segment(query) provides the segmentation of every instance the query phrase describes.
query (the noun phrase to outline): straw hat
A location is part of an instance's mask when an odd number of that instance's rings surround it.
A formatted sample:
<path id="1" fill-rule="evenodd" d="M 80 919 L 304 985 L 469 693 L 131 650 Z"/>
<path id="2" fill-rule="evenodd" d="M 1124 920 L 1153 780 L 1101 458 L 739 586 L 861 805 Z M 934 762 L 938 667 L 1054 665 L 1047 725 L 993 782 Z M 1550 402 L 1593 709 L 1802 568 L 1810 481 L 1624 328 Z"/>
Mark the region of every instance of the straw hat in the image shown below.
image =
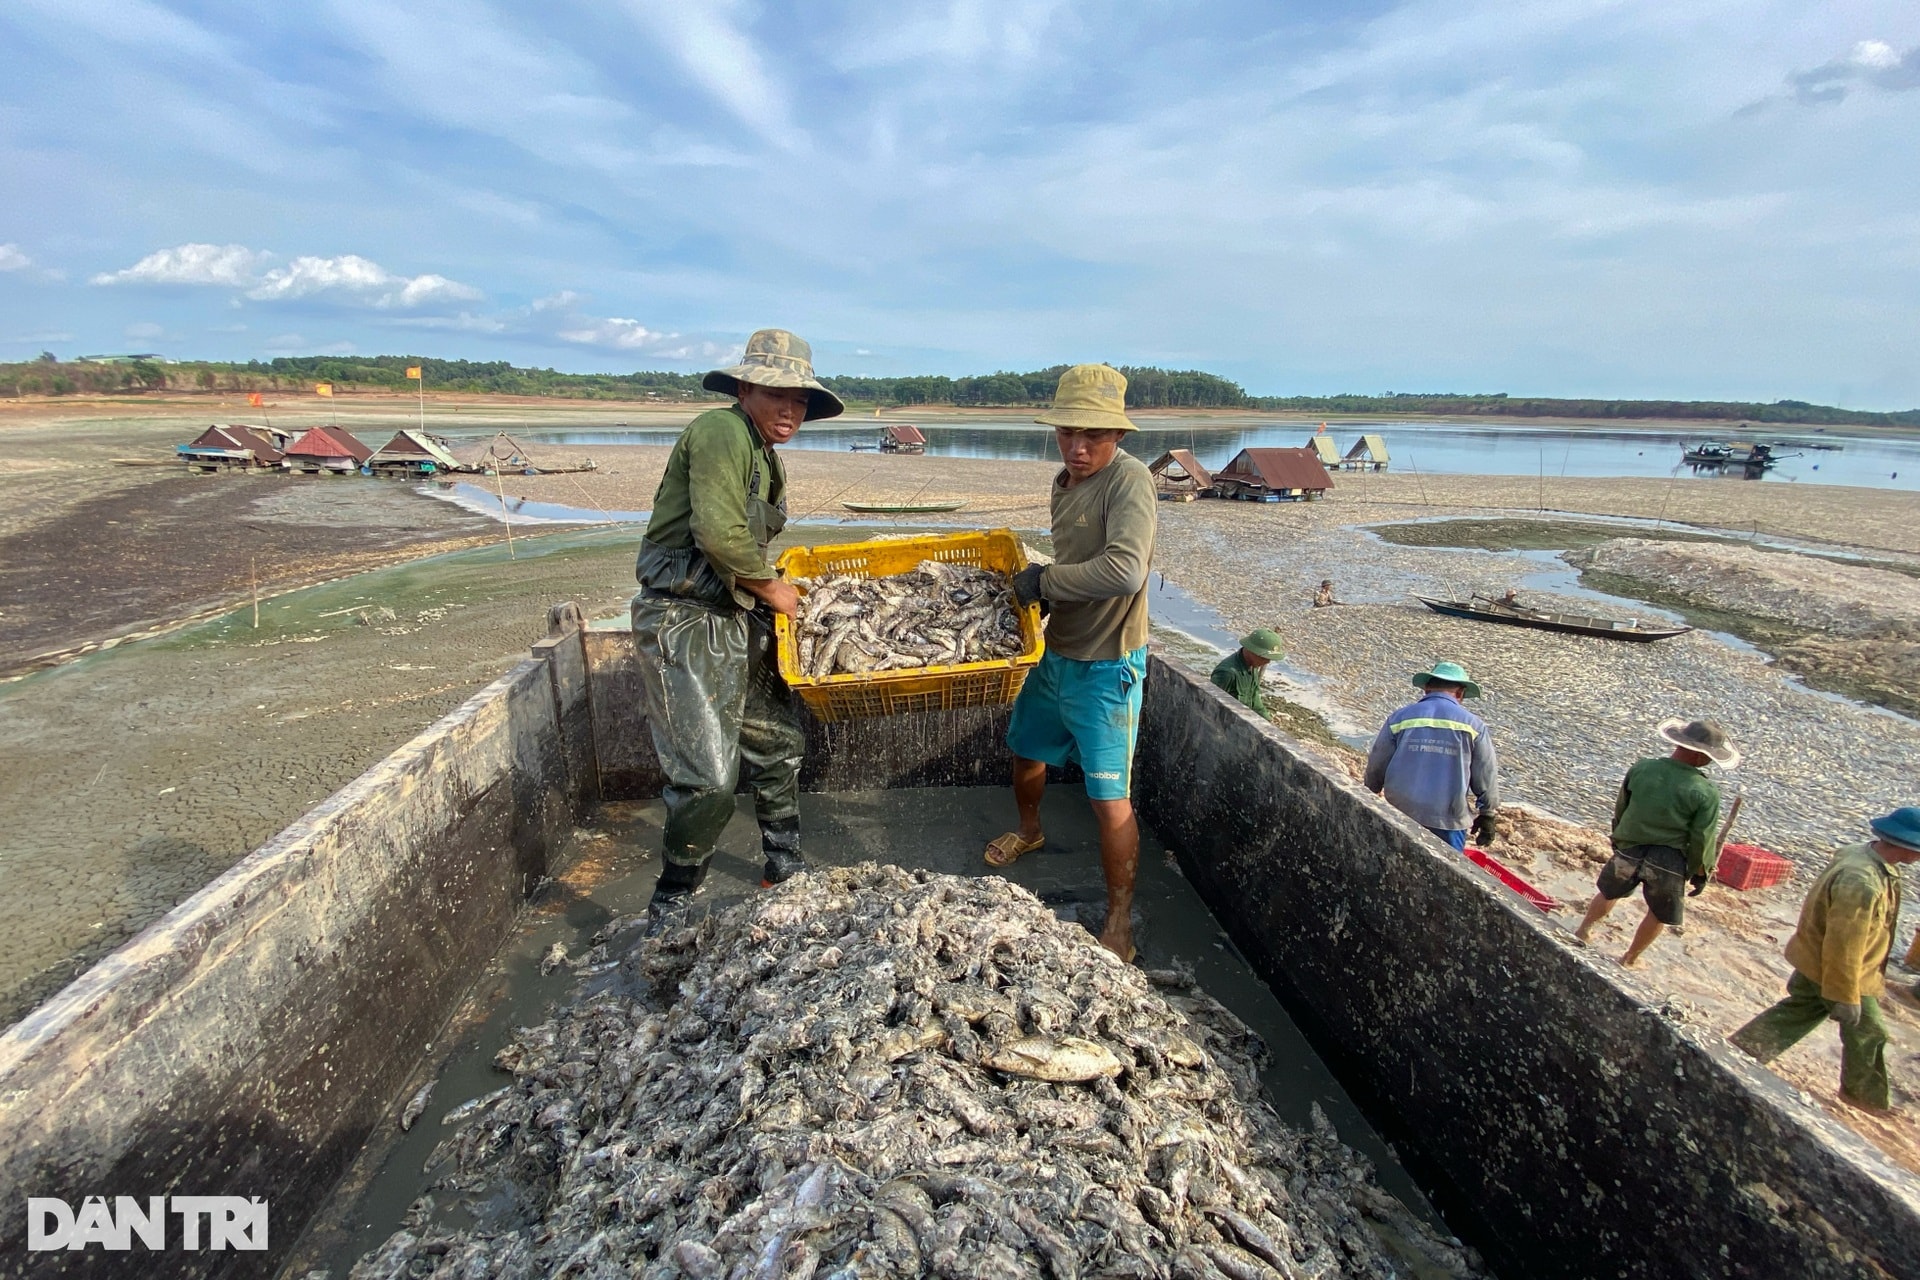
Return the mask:
<path id="1" fill-rule="evenodd" d="M 1258 656 L 1271 660 L 1279 659 L 1284 656 L 1284 646 L 1280 636 L 1271 629 L 1262 628 L 1255 630 L 1244 637 L 1240 643 L 1243 649 Z"/>
<path id="2" fill-rule="evenodd" d="M 740 383 L 775 388 L 805 387 L 809 393 L 806 421 L 835 417 L 844 412 L 844 405 L 838 397 L 817 380 L 812 367 L 810 345 L 793 333 L 778 329 L 763 329 L 753 333 L 748 340 L 741 362 L 733 366 L 708 372 L 701 382 L 705 389 L 738 396 Z"/>
<path id="3" fill-rule="evenodd" d="M 1730 742 L 1724 729 L 1715 722 L 1706 720 L 1682 721 L 1676 717 L 1661 722 L 1657 729 L 1658 735 L 1668 743 L 1707 755 L 1714 762 L 1726 768 L 1735 767 L 1742 755 Z"/>
<path id="4" fill-rule="evenodd" d="M 1920 807 L 1905 806 L 1879 818 L 1872 819 L 1869 824 L 1873 832 L 1882 839 L 1904 848 L 1920 851 Z"/>
<path id="5" fill-rule="evenodd" d="M 1465 667 L 1450 661 L 1440 661 L 1432 664 L 1429 669 L 1415 674 L 1411 683 L 1424 690 L 1431 681 L 1460 685 L 1462 698 L 1477 698 L 1481 696 L 1481 687 L 1469 677 Z"/>
<path id="6" fill-rule="evenodd" d="M 1104 364 L 1083 364 L 1070 367 L 1061 374 L 1051 408 L 1036 418 L 1036 422 L 1044 425 L 1082 429 L 1112 429 L 1131 431 L 1138 429 L 1124 413 L 1127 380 L 1120 372 Z"/>

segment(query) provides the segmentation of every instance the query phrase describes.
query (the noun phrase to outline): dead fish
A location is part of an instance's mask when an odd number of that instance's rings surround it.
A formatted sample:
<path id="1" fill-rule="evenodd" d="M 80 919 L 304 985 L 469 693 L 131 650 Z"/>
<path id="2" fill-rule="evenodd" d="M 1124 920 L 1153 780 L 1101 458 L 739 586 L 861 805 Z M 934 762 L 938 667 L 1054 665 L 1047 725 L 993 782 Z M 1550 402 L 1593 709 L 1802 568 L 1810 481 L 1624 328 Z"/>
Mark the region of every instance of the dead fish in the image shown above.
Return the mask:
<path id="1" fill-rule="evenodd" d="M 424 1111 L 436 1081 L 430 1080 L 420 1087 L 403 1108 L 398 1121 L 400 1129 L 404 1132 L 409 1131 Z"/>
<path id="2" fill-rule="evenodd" d="M 1008 576 L 995 571 L 928 560 L 909 573 L 877 578 L 834 576 L 798 581 L 805 589 L 796 623 L 801 671 L 815 678 L 1014 657 L 1025 651 L 1026 639 Z"/>
<path id="3" fill-rule="evenodd" d="M 1078 1036 L 1043 1037 L 1029 1036 L 1007 1044 L 988 1046 L 980 1056 L 983 1064 L 1013 1075 L 1059 1083 L 1078 1083 L 1119 1074 L 1124 1068 L 1120 1060 L 1105 1046 Z"/>
<path id="4" fill-rule="evenodd" d="M 479 1112 L 505 1099 L 513 1090 L 512 1086 L 506 1086 L 485 1095 L 471 1099 L 457 1106 L 442 1117 L 441 1124 L 446 1125 L 460 1123 L 467 1120 Z"/>

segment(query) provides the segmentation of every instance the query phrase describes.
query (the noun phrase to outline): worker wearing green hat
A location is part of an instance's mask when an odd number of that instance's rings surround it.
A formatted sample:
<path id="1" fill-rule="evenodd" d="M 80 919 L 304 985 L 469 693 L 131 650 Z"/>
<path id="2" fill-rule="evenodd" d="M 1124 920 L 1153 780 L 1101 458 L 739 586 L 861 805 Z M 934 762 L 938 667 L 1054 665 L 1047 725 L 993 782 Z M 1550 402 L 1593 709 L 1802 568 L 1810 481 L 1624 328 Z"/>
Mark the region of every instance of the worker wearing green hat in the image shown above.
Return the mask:
<path id="1" fill-rule="evenodd" d="M 1272 661 L 1284 657 L 1284 648 L 1280 636 L 1272 629 L 1260 628 L 1250 633 L 1241 640 L 1239 649 L 1222 660 L 1211 672 L 1212 682 L 1257 713 L 1267 715 L 1261 691 L 1261 671 Z"/>

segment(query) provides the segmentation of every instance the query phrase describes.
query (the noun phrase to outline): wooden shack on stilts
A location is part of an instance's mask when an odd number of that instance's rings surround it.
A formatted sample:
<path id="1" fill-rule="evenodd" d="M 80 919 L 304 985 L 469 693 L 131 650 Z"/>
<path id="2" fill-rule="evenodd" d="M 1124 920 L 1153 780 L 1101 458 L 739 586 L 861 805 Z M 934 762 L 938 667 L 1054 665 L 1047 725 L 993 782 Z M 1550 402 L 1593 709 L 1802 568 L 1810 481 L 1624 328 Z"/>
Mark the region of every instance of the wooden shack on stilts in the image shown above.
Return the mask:
<path id="1" fill-rule="evenodd" d="M 1203 496 L 1210 496 L 1214 479 L 1188 449 L 1174 449 L 1167 452 L 1149 466 L 1158 496 L 1161 500 L 1188 502 Z"/>

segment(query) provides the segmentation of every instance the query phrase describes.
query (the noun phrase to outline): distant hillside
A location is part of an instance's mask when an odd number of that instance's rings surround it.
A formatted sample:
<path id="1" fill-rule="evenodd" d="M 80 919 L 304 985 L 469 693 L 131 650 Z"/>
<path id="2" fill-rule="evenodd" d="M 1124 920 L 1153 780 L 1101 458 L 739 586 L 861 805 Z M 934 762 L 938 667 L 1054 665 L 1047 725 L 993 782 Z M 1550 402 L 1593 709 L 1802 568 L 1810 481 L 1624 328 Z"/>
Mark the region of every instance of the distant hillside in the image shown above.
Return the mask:
<path id="1" fill-rule="evenodd" d="M 626 374 L 572 374 L 508 364 L 411 356 L 284 357 L 265 362 L 59 361 L 45 354 L 39 361 L 0 365 L 0 398 L 157 392 L 309 392 L 314 383 L 331 382 L 339 392 L 412 390 L 406 367 L 421 365 L 430 391 L 605 400 L 688 400 L 712 397 L 700 388 L 700 374 L 640 371 Z M 1526 398 L 1497 394 L 1399 393 L 1318 397 L 1255 397 L 1228 379 L 1201 371 L 1121 366 L 1129 381 L 1127 404 L 1140 409 L 1216 408 L 1295 412 L 1308 415 L 1690 420 L 1795 425 L 1920 426 L 1920 409 L 1889 413 L 1857 411 L 1790 400 L 1763 403 Z M 1063 364 L 1025 373 L 1003 372 L 954 378 L 940 375 L 883 378 L 824 374 L 822 380 L 849 402 L 893 406 L 1025 407 L 1048 404 Z"/>

